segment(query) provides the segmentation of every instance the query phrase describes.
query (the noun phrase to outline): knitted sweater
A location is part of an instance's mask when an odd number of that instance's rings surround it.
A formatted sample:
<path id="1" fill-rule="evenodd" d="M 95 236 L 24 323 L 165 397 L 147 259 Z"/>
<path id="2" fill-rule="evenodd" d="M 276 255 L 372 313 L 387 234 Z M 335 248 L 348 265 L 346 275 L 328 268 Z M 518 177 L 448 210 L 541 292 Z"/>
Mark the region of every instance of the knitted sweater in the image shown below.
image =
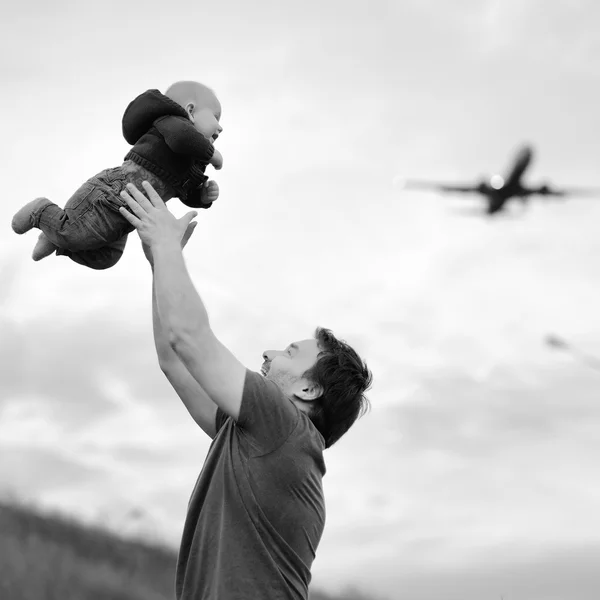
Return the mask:
<path id="1" fill-rule="evenodd" d="M 125 111 L 122 122 L 123 134 L 127 142 L 134 146 L 123 159 L 133 161 L 159 177 L 175 189 L 182 202 L 192 206 L 200 189 L 207 179 L 203 172 L 214 154 L 213 144 L 195 129 L 183 107 L 163 94 L 159 90 L 151 89 L 141 94 L 131 102 Z"/>

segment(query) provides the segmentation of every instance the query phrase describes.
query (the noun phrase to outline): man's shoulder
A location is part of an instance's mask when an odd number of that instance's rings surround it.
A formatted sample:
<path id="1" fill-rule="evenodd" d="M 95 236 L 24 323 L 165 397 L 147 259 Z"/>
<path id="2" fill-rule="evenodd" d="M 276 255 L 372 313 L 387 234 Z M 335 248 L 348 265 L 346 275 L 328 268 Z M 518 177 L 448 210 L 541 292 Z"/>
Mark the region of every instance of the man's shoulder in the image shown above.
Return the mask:
<path id="1" fill-rule="evenodd" d="M 304 440 L 304 443 L 314 451 L 322 455 L 326 445 L 324 437 L 313 422 L 308 415 L 296 407 L 299 414 L 299 420 L 295 431 L 292 432 L 292 436 L 296 437 L 300 440 Z"/>

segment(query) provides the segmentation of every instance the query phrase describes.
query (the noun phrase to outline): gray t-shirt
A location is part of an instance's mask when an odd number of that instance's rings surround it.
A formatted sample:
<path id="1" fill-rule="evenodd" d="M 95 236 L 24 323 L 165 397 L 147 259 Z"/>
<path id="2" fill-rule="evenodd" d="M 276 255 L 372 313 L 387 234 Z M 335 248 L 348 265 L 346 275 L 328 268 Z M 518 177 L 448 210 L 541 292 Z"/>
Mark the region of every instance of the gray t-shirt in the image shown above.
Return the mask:
<path id="1" fill-rule="evenodd" d="M 323 457 L 324 439 L 307 416 L 282 394 L 278 385 L 247 369 L 240 412 L 237 422 L 218 409 L 216 419 L 217 431 L 190 499 L 178 560 L 176 578 L 176 600 L 307 600 L 310 569 L 325 525 L 325 506 L 322 484 L 325 468 Z"/>

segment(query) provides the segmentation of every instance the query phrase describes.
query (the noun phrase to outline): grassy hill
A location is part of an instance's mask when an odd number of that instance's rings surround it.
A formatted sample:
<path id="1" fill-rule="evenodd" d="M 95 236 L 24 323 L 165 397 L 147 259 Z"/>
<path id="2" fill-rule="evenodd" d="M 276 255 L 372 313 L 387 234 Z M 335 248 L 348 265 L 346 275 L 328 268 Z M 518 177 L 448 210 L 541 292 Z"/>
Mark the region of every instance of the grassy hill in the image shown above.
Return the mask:
<path id="1" fill-rule="evenodd" d="M 123 539 L 98 528 L 89 527 L 55 514 L 45 514 L 26 507 L 0 501 L 0 599 L 5 600 L 173 600 L 176 554 L 172 549 Z M 364 596 L 350 594 L 334 597 L 312 590 L 310 600 L 358 600 Z"/>

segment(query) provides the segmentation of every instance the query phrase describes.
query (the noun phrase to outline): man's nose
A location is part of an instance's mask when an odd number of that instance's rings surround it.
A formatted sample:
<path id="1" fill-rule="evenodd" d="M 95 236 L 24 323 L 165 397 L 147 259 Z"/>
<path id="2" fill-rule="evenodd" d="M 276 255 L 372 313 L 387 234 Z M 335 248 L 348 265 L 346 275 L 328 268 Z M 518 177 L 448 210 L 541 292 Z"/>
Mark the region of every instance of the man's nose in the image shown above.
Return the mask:
<path id="1" fill-rule="evenodd" d="M 264 351 L 262 355 L 263 359 L 270 362 L 272 359 L 282 353 L 279 351 L 274 350 L 270 350 L 268 351 Z"/>
<path id="2" fill-rule="evenodd" d="M 223 128 L 219 123 L 217 131 L 220 134 L 223 130 Z"/>

